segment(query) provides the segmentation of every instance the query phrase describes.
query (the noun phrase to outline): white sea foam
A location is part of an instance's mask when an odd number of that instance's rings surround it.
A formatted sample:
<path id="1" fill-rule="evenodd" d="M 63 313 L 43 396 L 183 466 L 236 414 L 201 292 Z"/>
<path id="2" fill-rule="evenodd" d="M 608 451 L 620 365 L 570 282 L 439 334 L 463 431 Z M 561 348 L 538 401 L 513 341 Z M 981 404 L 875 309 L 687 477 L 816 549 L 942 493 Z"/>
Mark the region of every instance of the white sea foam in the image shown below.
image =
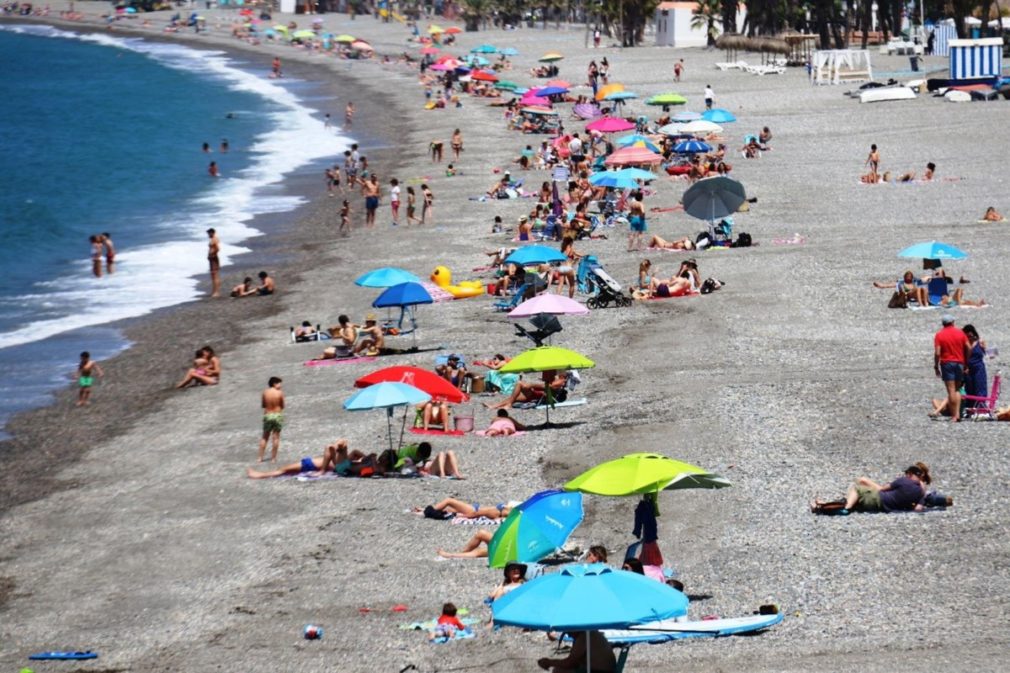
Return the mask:
<path id="1" fill-rule="evenodd" d="M 90 265 L 87 259 L 76 265 L 74 275 L 39 284 L 40 293 L 18 297 L 25 302 L 46 303 L 47 318 L 34 321 L 0 335 L 0 349 L 25 343 L 75 329 L 143 315 L 156 309 L 193 300 L 198 297 L 195 275 L 207 273 L 205 229 L 215 227 L 224 244 L 220 260 L 226 265 L 234 255 L 247 250 L 236 244 L 262 233 L 248 224 L 256 215 L 294 210 L 304 199 L 278 195 L 275 186 L 285 175 L 311 162 L 340 155 L 352 141 L 326 127 L 299 98 L 276 81 L 240 69 L 222 52 L 202 51 L 183 46 L 98 34 L 78 34 L 46 26 L 23 26 L 0 26 L 0 29 L 60 39 L 74 39 L 144 54 L 165 66 L 209 77 L 233 90 L 252 93 L 270 101 L 277 110 L 269 115 L 273 129 L 256 137 L 249 149 L 252 165 L 216 181 L 212 189 L 193 199 L 189 212 L 171 213 L 151 225 L 172 232 L 175 240 L 118 251 L 116 273 L 99 279 L 90 277 Z"/>

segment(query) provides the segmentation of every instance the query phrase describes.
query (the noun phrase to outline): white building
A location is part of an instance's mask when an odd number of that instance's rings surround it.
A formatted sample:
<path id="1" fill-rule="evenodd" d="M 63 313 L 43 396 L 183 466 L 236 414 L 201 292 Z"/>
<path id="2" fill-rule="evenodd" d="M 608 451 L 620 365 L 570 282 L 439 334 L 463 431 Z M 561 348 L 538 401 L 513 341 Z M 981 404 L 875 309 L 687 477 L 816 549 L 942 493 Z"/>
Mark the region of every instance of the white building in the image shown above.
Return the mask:
<path id="1" fill-rule="evenodd" d="M 656 46 L 685 47 L 707 46 L 706 26 L 696 29 L 692 28 L 693 11 L 698 7 L 697 2 L 685 0 L 661 1 L 655 12 Z M 745 6 L 741 3 L 737 15 L 737 27 L 742 27 L 746 14 Z M 721 25 L 718 21 L 715 27 L 721 31 Z"/>

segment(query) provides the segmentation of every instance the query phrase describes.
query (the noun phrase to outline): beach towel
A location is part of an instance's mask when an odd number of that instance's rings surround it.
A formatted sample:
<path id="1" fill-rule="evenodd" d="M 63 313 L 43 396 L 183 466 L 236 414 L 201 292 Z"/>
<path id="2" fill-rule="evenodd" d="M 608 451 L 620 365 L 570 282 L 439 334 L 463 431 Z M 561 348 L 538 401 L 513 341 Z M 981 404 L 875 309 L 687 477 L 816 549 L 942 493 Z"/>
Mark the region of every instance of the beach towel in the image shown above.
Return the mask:
<path id="1" fill-rule="evenodd" d="M 352 362 L 363 363 L 374 361 L 377 356 L 356 356 L 358 357 L 338 358 L 334 358 L 322 360 L 310 360 L 305 362 L 304 366 L 314 367 L 327 366 L 348 363 Z"/>
<path id="2" fill-rule="evenodd" d="M 524 431 L 517 431 L 509 435 L 488 435 L 486 430 L 477 430 L 474 434 L 478 436 L 485 437 L 508 437 L 521 436 L 527 433 Z"/>
<path id="3" fill-rule="evenodd" d="M 425 435 L 448 436 L 461 436 L 465 434 L 463 430 L 444 430 L 428 428 L 428 429 L 414 427 L 409 429 L 412 434 Z"/>
<path id="4" fill-rule="evenodd" d="M 452 525 L 458 525 L 479 526 L 483 527 L 488 526 L 496 526 L 501 523 L 501 519 L 492 519 L 485 517 L 470 518 L 462 517 L 454 517 L 450 520 Z"/>
<path id="5" fill-rule="evenodd" d="M 434 629 L 437 625 L 437 617 L 423 622 L 412 622 L 399 625 L 399 630 L 421 630 L 428 631 Z M 469 610 L 465 608 L 459 608 L 456 615 L 465 626 L 471 626 L 479 623 L 480 620 L 468 617 L 464 617 L 461 615 L 469 614 Z"/>
<path id="6" fill-rule="evenodd" d="M 451 641 L 474 638 L 476 634 L 472 629 L 468 628 L 461 631 L 454 629 L 445 630 L 436 628 L 429 631 L 429 635 L 434 634 L 437 636 L 428 641 L 432 644 L 443 644 Z"/>
<path id="7" fill-rule="evenodd" d="M 452 294 L 430 281 L 422 281 L 420 284 L 425 288 L 436 303 L 448 302 L 454 300 L 455 298 Z"/>

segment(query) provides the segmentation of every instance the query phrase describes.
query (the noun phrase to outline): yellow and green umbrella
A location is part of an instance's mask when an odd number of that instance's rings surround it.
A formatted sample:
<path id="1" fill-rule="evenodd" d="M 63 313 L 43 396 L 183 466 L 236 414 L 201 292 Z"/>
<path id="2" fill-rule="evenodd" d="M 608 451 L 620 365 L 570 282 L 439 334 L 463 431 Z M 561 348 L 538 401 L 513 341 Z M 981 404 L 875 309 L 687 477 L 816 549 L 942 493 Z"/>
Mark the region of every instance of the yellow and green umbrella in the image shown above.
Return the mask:
<path id="1" fill-rule="evenodd" d="M 717 489 L 732 486 L 729 481 L 700 467 L 653 453 L 634 453 L 597 465 L 564 484 L 564 490 L 608 496 L 621 496 L 638 495 L 666 490 L 693 488 Z"/>
<path id="2" fill-rule="evenodd" d="M 558 61 L 563 59 L 565 57 L 563 55 L 557 52 L 549 52 L 540 57 L 539 62 L 553 62 Z"/>
<path id="3" fill-rule="evenodd" d="M 591 368 L 596 365 L 593 361 L 574 351 L 559 347 L 544 346 L 530 349 L 517 356 L 498 370 L 503 373 L 513 373 L 542 372 L 554 370 L 560 371 Z"/>
<path id="4" fill-rule="evenodd" d="M 665 107 L 675 105 L 682 105 L 687 103 L 687 100 L 681 95 L 674 93 L 661 93 L 651 97 L 646 101 L 646 105 L 661 106 Z"/>
<path id="5" fill-rule="evenodd" d="M 339 43 L 348 44 L 353 43 L 356 39 L 355 37 L 348 34 L 342 34 L 337 36 L 334 40 Z"/>

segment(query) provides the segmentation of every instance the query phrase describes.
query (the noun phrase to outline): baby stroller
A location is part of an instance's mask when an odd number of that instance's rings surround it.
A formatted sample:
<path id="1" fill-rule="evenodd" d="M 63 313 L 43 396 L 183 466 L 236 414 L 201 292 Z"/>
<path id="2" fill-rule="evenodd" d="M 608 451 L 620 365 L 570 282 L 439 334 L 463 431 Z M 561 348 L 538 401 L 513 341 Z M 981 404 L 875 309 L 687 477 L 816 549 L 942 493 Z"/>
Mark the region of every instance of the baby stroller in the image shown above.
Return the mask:
<path id="1" fill-rule="evenodd" d="M 530 321 L 535 329 L 531 330 L 524 327 L 520 324 L 515 324 L 516 334 L 520 336 L 524 336 L 532 340 L 537 347 L 543 346 L 545 340 L 549 340 L 552 335 L 562 331 L 562 327 L 557 317 L 550 314 L 539 314 L 532 317 Z"/>
<path id="2" fill-rule="evenodd" d="M 581 258 L 577 271 L 577 278 L 578 288 L 580 292 L 593 295 L 587 300 L 586 306 L 591 309 L 610 307 L 611 302 L 617 306 L 628 306 L 632 304 L 632 297 L 623 294 L 621 285 L 603 269 L 595 256 L 588 255 Z"/>

